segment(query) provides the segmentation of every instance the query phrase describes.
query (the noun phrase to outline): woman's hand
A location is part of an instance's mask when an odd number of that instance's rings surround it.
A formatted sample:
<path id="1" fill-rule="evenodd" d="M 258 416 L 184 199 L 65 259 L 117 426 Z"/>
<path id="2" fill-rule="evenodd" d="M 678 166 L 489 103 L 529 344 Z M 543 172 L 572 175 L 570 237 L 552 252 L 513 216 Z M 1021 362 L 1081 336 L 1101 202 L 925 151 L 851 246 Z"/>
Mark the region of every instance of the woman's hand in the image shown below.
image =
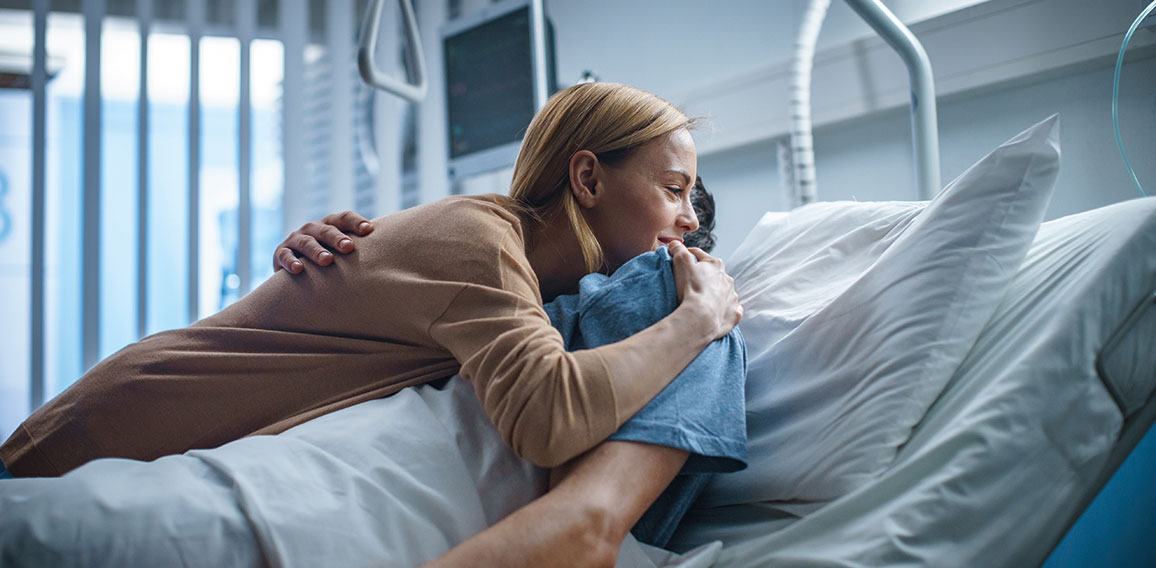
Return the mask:
<path id="1" fill-rule="evenodd" d="M 304 271 L 304 263 L 297 258 L 298 254 L 311 260 L 322 267 L 333 263 L 333 250 L 346 255 L 356 249 L 353 241 L 346 235 L 364 236 L 369 234 L 374 230 L 372 224 L 362 216 L 351 211 L 340 213 L 328 215 L 319 221 L 311 221 L 289 235 L 275 250 L 273 261 L 274 271 L 284 269 L 292 275 Z"/>
<path id="2" fill-rule="evenodd" d="M 693 321 L 700 322 L 709 342 L 726 335 L 742 318 L 743 310 L 734 287 L 734 279 L 726 273 L 723 261 L 696 247 L 688 248 L 676 240 L 669 245 L 673 261 L 677 294 L 680 302 L 679 309 L 691 310 L 696 316 Z"/>

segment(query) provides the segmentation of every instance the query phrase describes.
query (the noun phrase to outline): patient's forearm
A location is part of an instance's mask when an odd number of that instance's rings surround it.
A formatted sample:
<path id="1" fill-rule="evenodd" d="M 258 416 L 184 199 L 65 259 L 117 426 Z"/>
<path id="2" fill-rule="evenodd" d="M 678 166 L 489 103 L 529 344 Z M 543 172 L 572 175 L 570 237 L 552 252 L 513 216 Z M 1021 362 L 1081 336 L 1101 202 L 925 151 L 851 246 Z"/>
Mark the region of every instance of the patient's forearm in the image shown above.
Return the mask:
<path id="1" fill-rule="evenodd" d="M 427 565 L 434 568 L 478 566 L 613 566 L 622 542 L 629 530 L 675 477 L 688 457 L 687 451 L 643 443 L 611 441 L 604 443 L 562 467 L 554 477 L 560 479 L 548 493 Z"/>

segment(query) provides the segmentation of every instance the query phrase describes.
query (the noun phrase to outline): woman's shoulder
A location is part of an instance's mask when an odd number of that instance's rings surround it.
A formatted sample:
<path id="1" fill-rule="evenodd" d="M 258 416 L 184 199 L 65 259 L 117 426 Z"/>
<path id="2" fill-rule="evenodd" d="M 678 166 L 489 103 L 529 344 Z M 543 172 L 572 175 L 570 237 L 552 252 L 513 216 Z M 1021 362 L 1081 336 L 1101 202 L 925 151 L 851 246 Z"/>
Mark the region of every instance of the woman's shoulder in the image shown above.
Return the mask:
<path id="1" fill-rule="evenodd" d="M 477 230 L 489 227 L 501 233 L 511 227 L 521 232 L 521 221 L 508 197 L 496 194 L 483 194 L 485 195 L 453 196 L 413 207 L 399 213 L 413 218 L 431 226 L 445 226 L 451 231 L 456 228 Z"/>
<path id="2" fill-rule="evenodd" d="M 380 261 L 397 268 L 419 271 L 437 278 L 461 277 L 487 283 L 492 279 L 496 282 L 509 268 L 510 256 L 524 256 L 524 241 L 522 224 L 519 217 L 500 194 L 499 195 L 454 196 L 414 207 L 374 220 L 375 230 L 369 237 L 374 256 L 381 255 Z"/>
<path id="3" fill-rule="evenodd" d="M 379 232 L 388 234 L 388 239 L 395 243 L 405 242 L 412 245 L 420 242 L 435 243 L 466 240 L 483 243 L 511 232 L 518 238 L 522 239 L 522 223 L 514 208 L 508 205 L 508 198 L 495 194 L 470 196 L 453 196 L 408 208 L 373 220 L 375 234 Z"/>

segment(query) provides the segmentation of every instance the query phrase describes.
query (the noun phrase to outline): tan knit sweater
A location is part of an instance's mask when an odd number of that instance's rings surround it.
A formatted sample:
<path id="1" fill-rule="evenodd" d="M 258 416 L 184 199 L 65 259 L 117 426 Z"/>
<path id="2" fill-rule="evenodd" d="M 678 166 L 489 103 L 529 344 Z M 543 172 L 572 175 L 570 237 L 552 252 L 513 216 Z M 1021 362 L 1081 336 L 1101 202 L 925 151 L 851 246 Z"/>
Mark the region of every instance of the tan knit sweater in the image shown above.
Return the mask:
<path id="1" fill-rule="evenodd" d="M 278 433 L 320 415 L 459 372 L 474 384 L 483 406 L 501 434 L 519 455 L 543 466 L 558 465 L 601 442 L 668 383 L 671 377 L 639 377 L 654 383 L 642 401 L 617 398 L 608 371 L 613 354 L 597 349 L 568 353 L 544 311 L 536 277 L 527 260 L 520 219 L 486 196 L 450 198 L 374 220 L 375 232 L 357 241 L 357 250 L 332 265 L 292 276 L 281 271 L 236 304 L 187 328 L 158 333 L 129 346 L 94 367 L 73 386 L 35 412 L 0 449 L 0 457 L 15 476 L 60 475 L 100 456 L 149 460 L 191 449 L 214 447 L 248 435 Z"/>

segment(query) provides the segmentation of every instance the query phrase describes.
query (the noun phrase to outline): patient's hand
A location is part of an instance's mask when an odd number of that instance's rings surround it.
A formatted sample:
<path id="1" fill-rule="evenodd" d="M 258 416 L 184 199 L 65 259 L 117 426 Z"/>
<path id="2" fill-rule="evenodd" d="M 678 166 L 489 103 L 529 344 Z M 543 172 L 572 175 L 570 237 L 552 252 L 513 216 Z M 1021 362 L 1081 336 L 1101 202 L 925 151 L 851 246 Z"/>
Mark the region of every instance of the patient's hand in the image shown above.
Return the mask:
<path id="1" fill-rule="evenodd" d="M 365 236 L 373 231 L 373 225 L 362 216 L 352 211 L 328 215 L 319 221 L 310 221 L 289 235 L 275 250 L 273 261 L 274 271 L 284 269 L 291 274 L 301 273 L 306 267 L 297 255 L 307 258 L 321 266 L 327 266 L 333 262 L 333 250 L 346 255 L 356 249 L 353 241 L 346 235 Z"/>

